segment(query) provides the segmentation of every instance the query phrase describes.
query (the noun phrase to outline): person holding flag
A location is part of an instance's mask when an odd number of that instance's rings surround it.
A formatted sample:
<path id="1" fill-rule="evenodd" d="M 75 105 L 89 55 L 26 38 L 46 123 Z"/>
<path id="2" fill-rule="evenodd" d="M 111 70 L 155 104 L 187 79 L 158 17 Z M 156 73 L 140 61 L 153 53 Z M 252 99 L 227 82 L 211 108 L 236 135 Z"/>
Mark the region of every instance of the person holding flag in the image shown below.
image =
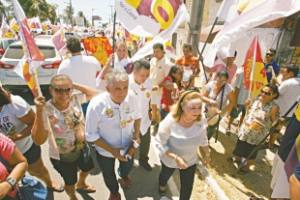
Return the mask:
<path id="1" fill-rule="evenodd" d="M 279 118 L 279 108 L 276 104 L 274 100 L 279 96 L 278 88 L 276 85 L 268 84 L 261 89 L 261 93 L 247 109 L 245 118 L 238 132 L 238 136 L 239 138 L 233 151 L 233 155 L 232 160 L 243 166 L 240 167 L 240 171 L 245 173 L 249 171 L 249 167 L 253 164 L 257 154 L 257 151 L 253 153 L 252 152 L 266 135 L 269 133 L 270 129 L 275 121 Z M 245 162 L 244 161 L 246 158 L 250 159 Z"/>
<path id="2" fill-rule="evenodd" d="M 81 104 L 90 99 L 98 93 L 97 91 L 89 87 L 74 83 L 72 81 L 68 75 L 60 74 L 54 76 L 51 80 L 49 91 L 52 97 L 49 101 L 46 102 L 44 97 L 39 96 L 35 100 L 37 117 L 32 128 L 32 136 L 35 143 L 41 145 L 48 139 L 50 160 L 53 166 L 61 175 L 65 183 L 65 189 L 67 194 L 71 200 L 77 200 L 75 189 L 88 193 L 96 192 L 93 186 L 86 183 L 86 179 L 90 171 L 93 167 L 93 163 L 90 156 L 84 154 L 84 148 L 87 148 L 84 135 L 84 117 Z M 73 89 L 77 89 L 84 94 L 84 96 L 80 95 L 72 94 Z M 80 170 L 79 180 L 77 174 L 79 168 Z"/>
<path id="3" fill-rule="evenodd" d="M 35 144 L 32 139 L 31 134 L 31 130 L 34 123 L 35 118 L 35 114 L 28 103 L 21 97 L 10 93 L 1 86 L 0 87 L 0 128 L 1 132 L 7 136 L 16 143 L 16 145 L 21 152 L 27 160 L 28 164 L 28 170 L 31 175 L 35 176 L 40 179 L 45 183 L 48 188 L 58 192 L 64 192 L 64 187 L 51 179 L 50 174 L 48 170 L 45 166 L 43 161 L 41 157 L 41 147 Z"/>

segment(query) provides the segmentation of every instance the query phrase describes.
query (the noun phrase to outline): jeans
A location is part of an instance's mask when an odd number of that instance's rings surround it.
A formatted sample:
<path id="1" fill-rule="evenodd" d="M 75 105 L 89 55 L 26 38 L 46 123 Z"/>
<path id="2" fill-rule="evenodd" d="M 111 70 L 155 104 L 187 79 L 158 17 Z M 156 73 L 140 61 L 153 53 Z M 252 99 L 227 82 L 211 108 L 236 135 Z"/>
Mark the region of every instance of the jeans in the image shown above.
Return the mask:
<path id="1" fill-rule="evenodd" d="M 99 165 L 102 171 L 103 176 L 105 184 L 112 194 L 114 194 L 118 193 L 119 187 L 115 172 L 115 158 L 107 157 L 103 156 L 98 154 L 97 156 Z M 133 164 L 133 159 L 132 159 L 127 162 L 119 161 L 119 165 L 118 172 L 119 176 L 123 178 L 128 176 L 130 171 L 131 171 Z"/>
<path id="2" fill-rule="evenodd" d="M 193 165 L 186 169 L 181 169 L 179 170 L 180 176 L 180 185 L 181 183 L 180 190 L 180 196 L 179 200 L 189 200 L 191 195 L 194 181 L 194 177 L 196 166 L 197 165 Z M 167 184 L 167 182 L 172 175 L 175 170 L 175 168 L 170 168 L 166 166 L 162 163 L 162 168 L 159 177 L 159 185 L 162 186 L 166 186 Z"/>

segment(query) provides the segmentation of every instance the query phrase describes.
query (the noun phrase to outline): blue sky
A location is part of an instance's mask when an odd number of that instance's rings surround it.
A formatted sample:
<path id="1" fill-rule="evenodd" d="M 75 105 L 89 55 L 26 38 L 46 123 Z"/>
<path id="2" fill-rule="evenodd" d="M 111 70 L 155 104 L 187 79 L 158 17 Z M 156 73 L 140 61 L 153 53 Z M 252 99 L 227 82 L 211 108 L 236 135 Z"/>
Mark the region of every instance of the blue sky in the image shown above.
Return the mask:
<path id="1" fill-rule="evenodd" d="M 111 5 L 114 5 L 114 0 L 72 0 L 72 4 L 74 8 L 75 14 L 76 16 L 78 12 L 79 11 L 83 11 L 88 20 L 91 21 L 92 11 L 93 8 L 93 15 L 98 15 L 102 17 L 103 21 L 104 22 L 108 22 L 110 18 L 111 14 Z M 58 5 L 59 13 L 62 14 L 64 9 L 68 4 L 70 0 L 45 0 L 49 3 Z"/>

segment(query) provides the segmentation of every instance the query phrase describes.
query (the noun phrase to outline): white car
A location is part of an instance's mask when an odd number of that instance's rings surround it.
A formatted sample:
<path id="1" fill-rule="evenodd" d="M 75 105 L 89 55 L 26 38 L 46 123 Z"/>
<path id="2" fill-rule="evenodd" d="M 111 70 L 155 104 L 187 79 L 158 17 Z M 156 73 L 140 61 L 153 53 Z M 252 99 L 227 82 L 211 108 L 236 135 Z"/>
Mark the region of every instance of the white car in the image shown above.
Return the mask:
<path id="1" fill-rule="evenodd" d="M 15 73 L 14 69 L 15 67 L 23 57 L 24 53 L 21 41 L 18 41 L 11 44 L 6 50 L 3 56 L 0 60 L 0 80 L 3 85 L 14 93 L 21 95 L 19 92 L 23 93 L 29 90 L 25 81 Z M 45 61 L 43 61 L 41 65 L 38 69 L 38 78 L 42 91 L 47 93 L 51 78 L 57 73 L 57 70 L 62 60 L 62 58 L 56 50 L 52 42 L 50 37 L 44 37 L 38 38 L 38 36 L 35 40 L 38 47 L 41 51 L 45 57 Z"/>

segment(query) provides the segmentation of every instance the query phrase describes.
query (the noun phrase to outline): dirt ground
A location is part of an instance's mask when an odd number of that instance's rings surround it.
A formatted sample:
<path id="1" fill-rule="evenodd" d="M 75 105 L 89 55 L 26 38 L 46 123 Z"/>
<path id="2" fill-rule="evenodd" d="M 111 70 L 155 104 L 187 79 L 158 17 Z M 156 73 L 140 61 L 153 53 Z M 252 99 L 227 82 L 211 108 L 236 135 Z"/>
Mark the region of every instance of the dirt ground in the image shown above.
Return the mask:
<path id="1" fill-rule="evenodd" d="M 237 139 L 236 135 L 227 136 L 222 133 L 220 133 L 218 138 L 218 142 L 215 143 L 215 139 L 213 137 L 210 141 L 211 151 L 211 155 L 212 161 L 211 166 L 208 170 L 211 176 L 214 178 L 230 200 L 247 200 L 253 195 L 259 199 L 269 199 L 271 192 L 270 185 L 271 179 L 271 175 L 272 161 L 275 154 L 269 150 L 260 150 L 257 158 L 254 169 L 247 174 L 243 175 L 237 173 L 237 169 L 233 166 L 232 162 L 227 161 L 227 158 L 230 157 L 232 151 L 235 146 L 235 143 Z M 197 200 L 202 199 L 213 200 L 217 199 L 209 185 L 205 181 L 199 172 L 198 172 L 195 178 L 195 182 L 192 197 L 192 199 Z M 224 132 L 224 122 L 222 122 L 220 130 L 222 132 Z"/>

